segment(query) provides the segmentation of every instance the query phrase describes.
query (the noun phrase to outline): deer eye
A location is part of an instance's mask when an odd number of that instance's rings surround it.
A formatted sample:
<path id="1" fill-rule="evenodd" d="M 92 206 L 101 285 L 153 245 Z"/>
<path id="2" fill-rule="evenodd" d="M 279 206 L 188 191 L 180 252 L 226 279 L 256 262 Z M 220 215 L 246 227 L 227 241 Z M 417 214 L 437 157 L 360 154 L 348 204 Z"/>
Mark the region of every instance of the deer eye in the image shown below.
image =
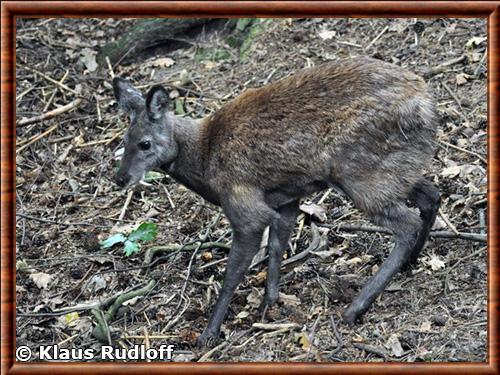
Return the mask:
<path id="1" fill-rule="evenodd" d="M 138 144 L 138 145 L 141 150 L 149 150 L 151 146 L 151 142 L 149 141 L 143 141 Z"/>

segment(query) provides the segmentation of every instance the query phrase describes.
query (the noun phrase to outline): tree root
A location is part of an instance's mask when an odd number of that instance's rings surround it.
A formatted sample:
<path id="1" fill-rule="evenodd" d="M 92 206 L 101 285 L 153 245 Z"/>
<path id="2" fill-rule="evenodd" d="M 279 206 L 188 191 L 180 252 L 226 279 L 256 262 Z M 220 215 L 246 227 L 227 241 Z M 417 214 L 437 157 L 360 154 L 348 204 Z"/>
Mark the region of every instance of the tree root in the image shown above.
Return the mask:
<path id="1" fill-rule="evenodd" d="M 110 332 L 108 326 L 108 324 L 111 320 L 117 311 L 123 304 L 125 302 L 135 297 L 143 295 L 147 293 L 152 290 L 157 281 L 151 280 L 147 285 L 142 288 L 128 292 L 117 297 L 114 302 L 109 308 L 106 313 L 99 309 L 93 309 L 91 310 L 97 322 L 97 324 L 92 331 L 92 335 L 101 342 L 106 343 L 110 343 L 111 339 Z"/>

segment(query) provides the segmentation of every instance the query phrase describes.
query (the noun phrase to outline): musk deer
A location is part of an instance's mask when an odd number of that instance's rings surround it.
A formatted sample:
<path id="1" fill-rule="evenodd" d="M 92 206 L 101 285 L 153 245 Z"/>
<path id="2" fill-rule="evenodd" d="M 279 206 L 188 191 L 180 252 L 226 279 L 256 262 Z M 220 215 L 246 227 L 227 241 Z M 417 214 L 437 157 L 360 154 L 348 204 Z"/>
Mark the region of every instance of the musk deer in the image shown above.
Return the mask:
<path id="1" fill-rule="evenodd" d="M 437 118 L 433 101 L 422 79 L 399 66 L 368 58 L 354 58 L 327 63 L 307 69 L 258 89 L 249 89 L 206 118 L 199 120 L 177 117 L 169 112 L 169 93 L 161 86 L 153 86 L 145 97 L 126 80 L 115 77 L 113 87 L 117 101 L 130 117 L 130 125 L 124 137 L 125 149 L 115 181 L 120 187 L 127 187 L 141 180 L 148 170 L 162 170 L 212 203 L 221 206 L 232 227 L 232 241 L 223 286 L 206 328 L 198 339 L 198 345 L 213 344 L 217 338 L 230 301 L 258 249 L 265 227 L 270 227 L 267 249 L 269 254 L 264 305 L 272 305 L 278 298 L 280 264 L 299 211 L 299 200 L 307 195 L 329 187 L 339 188 L 375 223 L 392 230 L 394 247 L 388 257 L 343 314 L 343 319 L 351 325 L 365 312 L 397 272 L 415 262 L 428 236 L 436 216 L 440 201 L 439 191 L 421 176 L 432 157 Z"/>

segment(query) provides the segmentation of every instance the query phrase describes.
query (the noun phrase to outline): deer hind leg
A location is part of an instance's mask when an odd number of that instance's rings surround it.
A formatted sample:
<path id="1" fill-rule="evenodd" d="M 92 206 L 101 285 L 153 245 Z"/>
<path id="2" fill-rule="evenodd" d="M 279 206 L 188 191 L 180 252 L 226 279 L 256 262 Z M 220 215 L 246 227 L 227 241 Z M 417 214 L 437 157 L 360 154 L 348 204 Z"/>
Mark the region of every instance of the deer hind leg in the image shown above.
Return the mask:
<path id="1" fill-rule="evenodd" d="M 284 250 L 287 248 L 290 236 L 295 224 L 295 221 L 299 211 L 299 202 L 298 200 L 282 206 L 277 209 L 279 216 L 272 218 L 269 231 L 268 250 L 269 257 L 268 260 L 268 265 L 265 297 L 261 309 L 272 305 L 277 302 L 279 295 L 279 285 L 280 269 Z"/>
<path id="2" fill-rule="evenodd" d="M 366 312 L 374 301 L 383 291 L 395 274 L 401 270 L 411 257 L 412 252 L 415 247 L 419 231 L 422 226 L 422 221 L 418 215 L 407 207 L 402 201 L 389 204 L 380 211 L 371 213 L 376 223 L 390 229 L 393 233 L 394 246 L 390 254 L 380 267 L 376 274 L 369 280 L 348 308 L 343 314 L 343 318 L 348 324 L 352 324 Z"/>
<path id="3" fill-rule="evenodd" d="M 409 266 L 415 264 L 422 249 L 428 237 L 435 220 L 440 204 L 440 194 L 438 189 L 429 182 L 423 179 L 416 183 L 409 195 L 409 200 L 419 208 L 420 213 L 420 217 L 422 220 L 422 226 L 418 234 L 417 240 L 406 265 Z"/>

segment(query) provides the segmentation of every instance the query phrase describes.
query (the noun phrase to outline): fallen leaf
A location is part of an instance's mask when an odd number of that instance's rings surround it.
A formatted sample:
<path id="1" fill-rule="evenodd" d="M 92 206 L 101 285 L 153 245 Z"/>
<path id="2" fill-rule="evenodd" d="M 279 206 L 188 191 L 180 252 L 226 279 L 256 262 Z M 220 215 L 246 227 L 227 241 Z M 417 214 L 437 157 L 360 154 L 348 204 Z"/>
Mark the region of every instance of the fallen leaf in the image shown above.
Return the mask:
<path id="1" fill-rule="evenodd" d="M 432 230 L 439 230 L 443 229 L 447 227 L 447 225 L 441 217 L 437 216 L 433 225 Z"/>
<path id="2" fill-rule="evenodd" d="M 300 305 L 301 301 L 296 297 L 298 296 L 285 294 L 280 292 L 279 295 L 279 301 L 283 302 L 285 306 L 286 305 L 291 306 L 296 306 Z"/>
<path id="3" fill-rule="evenodd" d="M 206 251 L 202 253 L 200 257 L 202 261 L 206 263 L 212 261 L 213 257 L 213 255 L 210 251 Z"/>
<path id="4" fill-rule="evenodd" d="M 468 48 L 474 47 L 479 45 L 488 39 L 485 37 L 471 37 L 467 42 L 465 46 Z"/>
<path id="5" fill-rule="evenodd" d="M 308 214 L 314 217 L 321 222 L 323 222 L 327 220 L 325 208 L 319 205 L 312 203 L 305 203 L 301 205 L 300 206 L 300 210 L 307 214 Z"/>
<path id="6" fill-rule="evenodd" d="M 52 281 L 52 276 L 48 274 L 41 272 L 38 272 L 30 274 L 30 277 L 38 288 L 43 289 L 47 288 L 48 284 Z"/>
<path id="7" fill-rule="evenodd" d="M 99 275 L 94 275 L 89 282 L 87 288 L 92 291 L 95 292 L 105 288 L 107 284 L 106 280 L 101 276 Z"/>
<path id="8" fill-rule="evenodd" d="M 429 321 L 425 321 L 423 322 L 422 322 L 420 326 L 420 330 L 423 332 L 429 332 L 431 329 L 431 323 Z"/>
<path id="9" fill-rule="evenodd" d="M 97 52 L 89 48 L 83 48 L 80 53 L 81 53 L 82 57 L 81 59 L 84 64 L 89 72 L 93 72 L 97 69 L 98 65 L 97 66 L 96 58 Z"/>
<path id="10" fill-rule="evenodd" d="M 306 332 L 295 333 L 295 342 L 296 342 L 303 348 L 301 349 L 308 350 L 310 347 L 310 342 L 308 336 Z"/>
<path id="11" fill-rule="evenodd" d="M 323 40 L 329 40 L 333 38 L 336 34 L 336 31 L 332 30 L 328 30 L 324 29 L 318 32 L 318 36 Z"/>
<path id="12" fill-rule="evenodd" d="M 237 313 L 236 318 L 240 319 L 240 320 L 245 318 L 249 316 L 250 314 L 249 312 L 244 310 L 245 311 L 241 311 L 238 315 Z"/>
<path id="13" fill-rule="evenodd" d="M 252 307 L 259 307 L 263 298 L 262 297 L 257 288 L 252 288 L 252 290 L 248 296 L 247 295 L 247 300 L 248 304 Z"/>
<path id="14" fill-rule="evenodd" d="M 153 61 L 152 65 L 154 66 L 161 67 L 169 67 L 175 64 L 175 62 L 172 58 L 166 57 L 162 58 L 160 58 L 154 61 Z"/>
<path id="15" fill-rule="evenodd" d="M 440 173 L 441 176 L 446 177 L 454 178 L 460 174 L 460 166 L 456 165 L 452 165 L 454 166 L 447 167 L 443 169 L 442 170 Z"/>
<path id="16" fill-rule="evenodd" d="M 32 271 L 32 267 L 24 260 L 18 260 L 16 263 L 16 270 L 22 272 L 26 273 Z"/>
<path id="17" fill-rule="evenodd" d="M 428 264 L 434 272 L 445 267 L 445 262 L 440 259 L 439 258 L 437 255 L 433 254 L 428 262 Z"/>
<path id="18" fill-rule="evenodd" d="M 399 340 L 397 335 L 393 333 L 389 338 L 385 345 L 386 347 L 387 348 L 391 350 L 393 355 L 396 357 L 400 357 L 403 355 L 404 351 Z"/>
<path id="19" fill-rule="evenodd" d="M 134 297 L 124 302 L 123 301 L 123 305 L 127 306 L 131 305 L 130 306 L 135 304 L 142 296 L 138 296 Z"/>
<path id="20" fill-rule="evenodd" d="M 471 56 L 472 62 L 477 62 L 481 60 L 483 55 L 482 53 L 477 52 L 473 52 Z"/>
<path id="21" fill-rule="evenodd" d="M 401 33 L 407 29 L 409 22 L 408 20 L 404 19 L 393 24 L 389 27 L 388 31 L 399 33 Z"/>
<path id="22" fill-rule="evenodd" d="M 457 85 L 461 85 L 465 84 L 470 76 L 464 73 L 460 73 L 455 76 L 455 77 Z"/>

